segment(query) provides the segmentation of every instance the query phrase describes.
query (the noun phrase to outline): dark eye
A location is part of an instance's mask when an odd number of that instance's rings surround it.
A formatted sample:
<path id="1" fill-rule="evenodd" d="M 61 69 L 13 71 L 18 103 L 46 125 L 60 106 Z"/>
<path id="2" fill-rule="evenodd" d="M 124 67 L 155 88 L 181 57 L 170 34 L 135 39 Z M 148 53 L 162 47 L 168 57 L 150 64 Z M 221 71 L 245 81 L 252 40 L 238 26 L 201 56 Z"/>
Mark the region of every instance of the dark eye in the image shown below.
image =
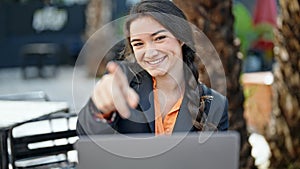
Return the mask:
<path id="1" fill-rule="evenodd" d="M 155 40 L 158 41 L 165 39 L 167 37 L 164 35 L 162 35 L 157 37 L 156 36 Z"/>
<path id="2" fill-rule="evenodd" d="M 139 42 L 138 43 L 134 43 L 131 45 L 137 47 L 143 45 L 143 43 Z"/>

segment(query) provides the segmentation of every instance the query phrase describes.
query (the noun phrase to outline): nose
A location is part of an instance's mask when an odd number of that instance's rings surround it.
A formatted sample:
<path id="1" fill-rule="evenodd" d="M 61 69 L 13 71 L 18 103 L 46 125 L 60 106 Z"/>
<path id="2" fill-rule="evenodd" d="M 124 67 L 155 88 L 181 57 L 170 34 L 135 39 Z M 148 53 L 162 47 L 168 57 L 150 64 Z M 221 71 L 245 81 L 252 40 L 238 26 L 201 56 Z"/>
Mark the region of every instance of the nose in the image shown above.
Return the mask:
<path id="1" fill-rule="evenodd" d="M 146 57 L 150 58 L 155 56 L 158 55 L 158 51 L 154 45 L 149 45 L 151 44 L 147 45 L 147 48 L 145 50 L 145 57 Z"/>

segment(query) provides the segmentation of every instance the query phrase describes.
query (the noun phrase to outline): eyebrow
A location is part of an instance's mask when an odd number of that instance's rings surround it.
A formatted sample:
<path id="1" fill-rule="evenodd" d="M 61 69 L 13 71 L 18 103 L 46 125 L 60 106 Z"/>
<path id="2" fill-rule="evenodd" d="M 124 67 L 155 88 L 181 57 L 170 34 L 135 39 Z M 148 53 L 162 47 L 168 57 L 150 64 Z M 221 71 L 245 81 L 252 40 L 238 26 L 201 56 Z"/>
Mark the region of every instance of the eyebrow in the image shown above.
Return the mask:
<path id="1" fill-rule="evenodd" d="M 161 30 L 159 30 L 151 34 L 150 36 L 154 36 L 162 32 L 169 32 L 167 30 L 163 29 Z M 140 39 L 133 39 L 130 41 L 131 43 L 136 41 L 140 41 Z"/>

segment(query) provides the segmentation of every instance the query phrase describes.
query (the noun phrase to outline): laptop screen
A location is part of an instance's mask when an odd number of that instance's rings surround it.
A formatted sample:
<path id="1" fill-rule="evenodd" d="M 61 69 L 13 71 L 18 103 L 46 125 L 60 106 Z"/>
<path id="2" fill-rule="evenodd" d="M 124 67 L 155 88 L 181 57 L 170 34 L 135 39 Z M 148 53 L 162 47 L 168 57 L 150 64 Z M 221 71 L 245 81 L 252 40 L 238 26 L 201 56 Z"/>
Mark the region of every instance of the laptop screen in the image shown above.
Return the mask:
<path id="1" fill-rule="evenodd" d="M 239 162 L 240 138 L 239 133 L 230 131 L 231 132 L 215 132 L 183 133 L 177 133 L 170 136 L 156 136 L 146 134 L 116 135 L 86 136 L 88 137 L 79 139 L 75 146 L 78 151 L 78 164 L 77 168 L 82 169 L 91 169 L 95 168 L 112 169 L 136 169 L 140 168 L 145 169 L 192 169 L 196 168 L 213 169 L 219 168 L 226 169 L 237 169 Z"/>

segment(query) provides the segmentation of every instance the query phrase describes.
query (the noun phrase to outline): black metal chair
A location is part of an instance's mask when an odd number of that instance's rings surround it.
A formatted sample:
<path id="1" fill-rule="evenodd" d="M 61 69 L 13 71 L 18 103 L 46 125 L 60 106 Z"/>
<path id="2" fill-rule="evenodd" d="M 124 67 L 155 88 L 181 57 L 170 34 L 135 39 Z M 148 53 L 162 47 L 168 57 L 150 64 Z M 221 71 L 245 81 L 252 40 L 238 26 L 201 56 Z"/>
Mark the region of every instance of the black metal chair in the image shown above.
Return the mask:
<path id="1" fill-rule="evenodd" d="M 24 78 L 26 79 L 29 77 L 27 73 L 27 67 L 32 66 L 32 65 L 37 67 L 38 69 L 38 76 L 41 77 L 47 77 L 47 76 L 44 71 L 44 69 L 45 65 L 50 64 L 54 65 L 52 76 L 56 75 L 57 68 L 60 62 L 60 47 L 58 44 L 50 43 L 32 43 L 22 46 L 21 51 L 21 59 L 22 73 Z"/>
<path id="2" fill-rule="evenodd" d="M 70 165 L 68 159 L 68 152 L 74 150 L 73 143 L 77 140 L 77 136 L 76 132 L 75 127 L 71 128 L 70 123 L 71 119 L 76 120 L 77 114 L 75 113 L 69 113 L 69 109 L 65 109 L 56 113 L 36 119 L 20 124 L 14 126 L 10 129 L 8 134 L 10 151 L 10 162 L 13 168 L 30 168 L 42 166 L 57 165 L 57 166 L 66 165 L 66 166 Z M 29 92 L 16 94 L 4 95 L 0 96 L 0 100 L 27 101 L 49 101 L 49 98 L 45 92 L 41 91 L 37 91 L 35 92 Z M 63 121 L 64 126 L 64 130 L 55 131 L 53 128 L 54 127 L 53 122 L 54 123 L 60 120 Z M 43 124 L 45 126 L 49 126 L 49 130 L 36 130 L 36 134 L 32 131 L 29 132 L 28 129 L 39 127 L 42 128 Z M 27 133 L 23 134 L 25 130 Z M 31 125 L 31 128 L 27 127 Z"/>
<path id="3" fill-rule="evenodd" d="M 74 129 L 68 128 L 64 130 L 60 131 L 55 131 L 51 130 L 51 123 L 56 120 L 65 120 L 67 126 L 71 126 L 69 124 L 71 118 L 76 118 L 76 114 L 70 113 L 60 113 L 58 116 L 48 117 L 47 118 L 29 122 L 16 126 L 10 130 L 9 135 L 11 153 L 10 154 L 10 160 L 13 168 L 32 168 L 42 166 L 69 166 L 70 164 L 68 160 L 68 152 L 74 150 L 73 145 L 77 139 L 76 138 L 77 136 L 75 128 Z M 48 123 L 51 131 L 42 132 L 38 134 L 34 134 L 22 136 L 17 136 L 15 131 L 21 127 L 25 128 L 30 122 L 32 126 L 42 126 Z"/>

